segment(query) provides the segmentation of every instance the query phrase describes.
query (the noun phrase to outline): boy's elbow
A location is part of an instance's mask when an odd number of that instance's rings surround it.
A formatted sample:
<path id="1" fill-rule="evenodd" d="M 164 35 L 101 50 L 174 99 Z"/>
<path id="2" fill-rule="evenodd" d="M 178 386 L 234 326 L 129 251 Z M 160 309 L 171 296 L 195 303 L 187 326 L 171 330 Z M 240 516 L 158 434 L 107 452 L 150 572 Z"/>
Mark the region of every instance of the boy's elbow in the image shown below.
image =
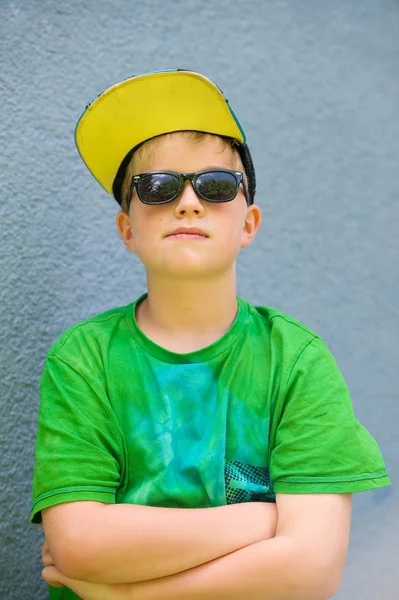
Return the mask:
<path id="1" fill-rule="evenodd" d="M 332 575 L 327 575 L 323 582 L 319 582 L 315 589 L 313 595 L 307 600 L 325 600 L 334 596 L 338 592 L 341 582 L 341 578 L 334 578 L 330 576 Z"/>
<path id="2" fill-rule="evenodd" d="M 100 549 L 93 544 L 94 537 L 92 526 L 94 528 L 97 506 L 88 507 L 88 503 L 76 502 L 54 506 L 43 511 L 43 519 L 44 529 L 51 556 L 55 565 L 65 576 L 75 579 L 90 581 L 90 576 L 95 570 L 97 560 L 96 553 Z M 89 514 L 88 509 L 91 509 Z"/>
<path id="3" fill-rule="evenodd" d="M 334 561 L 323 561 L 318 557 L 313 560 L 308 572 L 302 573 L 305 576 L 301 578 L 302 590 L 298 597 L 298 600 L 306 596 L 307 600 L 325 600 L 332 597 L 337 593 L 341 583 L 343 568 Z"/>
<path id="4" fill-rule="evenodd" d="M 291 582 L 285 591 L 286 596 L 282 596 L 286 600 L 316 600 L 326 600 L 334 596 L 339 589 L 340 581 L 334 578 L 330 574 L 316 568 L 313 572 L 305 573 L 303 572 L 297 576 L 296 580 Z M 268 589 L 266 584 L 266 590 Z"/>
<path id="5" fill-rule="evenodd" d="M 282 571 L 281 592 L 280 597 L 286 600 L 325 600 L 334 596 L 340 587 L 344 565 L 342 557 L 321 551 L 317 553 L 316 548 L 297 540 L 285 537 L 284 542 L 284 567 Z M 265 589 L 268 590 L 268 582 L 264 581 Z M 281 539 L 278 535 L 276 539 Z"/>
<path id="6" fill-rule="evenodd" d="M 90 581 L 90 575 L 94 569 L 95 559 L 93 555 L 93 551 L 89 543 L 80 536 L 70 533 L 65 535 L 57 542 L 49 547 L 55 565 L 61 573 L 70 578 L 86 581 Z"/>

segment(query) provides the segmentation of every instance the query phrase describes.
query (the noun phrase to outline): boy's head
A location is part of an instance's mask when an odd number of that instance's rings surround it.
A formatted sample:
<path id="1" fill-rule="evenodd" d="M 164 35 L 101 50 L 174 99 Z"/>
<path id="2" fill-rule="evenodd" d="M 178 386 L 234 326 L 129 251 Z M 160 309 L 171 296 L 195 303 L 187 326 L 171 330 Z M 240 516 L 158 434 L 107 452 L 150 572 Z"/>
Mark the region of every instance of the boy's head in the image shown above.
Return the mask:
<path id="1" fill-rule="evenodd" d="M 191 181 L 183 181 L 179 192 L 172 201 L 157 202 L 149 206 L 140 199 L 139 194 L 159 197 L 159 185 L 164 185 L 163 179 L 156 179 L 159 174 L 173 177 L 180 173 L 199 173 L 200 191 L 211 194 L 221 181 L 205 180 L 204 187 L 201 181 L 202 174 L 215 172 L 233 178 L 233 173 L 241 176 L 242 168 L 241 160 L 233 144 L 221 137 L 212 134 L 184 131 L 161 135 L 143 144 L 133 155 L 127 167 L 125 181 L 122 187 L 122 209 L 117 216 L 117 226 L 127 248 L 136 254 L 149 272 L 157 276 L 193 278 L 219 276 L 231 268 L 241 248 L 250 244 L 260 224 L 260 207 L 247 202 L 244 185 L 233 186 L 231 200 L 223 202 L 204 201 L 194 188 Z M 181 228 L 199 228 L 200 237 L 181 240 L 173 234 Z M 138 177 L 148 181 L 142 189 L 132 188 L 130 182 Z M 170 193 L 167 186 L 164 193 Z"/>
<path id="2" fill-rule="evenodd" d="M 237 118 L 219 88 L 202 74 L 180 70 L 154 73 L 128 79 L 108 89 L 86 108 L 76 127 L 75 138 L 78 149 L 86 165 L 104 188 L 115 197 L 122 209 L 117 216 L 118 229 L 127 247 L 137 254 L 146 267 L 154 272 L 193 275 L 219 273 L 232 265 L 240 249 L 251 242 L 261 222 L 260 210 L 254 203 L 255 175 L 244 133 Z M 170 234 L 179 226 L 201 228 L 204 236 L 191 237 L 189 243 L 175 247 L 176 237 Z"/>

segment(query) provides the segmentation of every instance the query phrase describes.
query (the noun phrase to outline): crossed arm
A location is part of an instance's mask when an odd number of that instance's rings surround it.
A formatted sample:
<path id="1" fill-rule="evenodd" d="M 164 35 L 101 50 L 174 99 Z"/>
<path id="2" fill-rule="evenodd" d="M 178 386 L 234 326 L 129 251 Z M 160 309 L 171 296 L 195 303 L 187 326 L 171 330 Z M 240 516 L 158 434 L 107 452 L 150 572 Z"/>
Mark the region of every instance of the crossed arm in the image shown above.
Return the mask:
<path id="1" fill-rule="evenodd" d="M 246 597 L 255 600 L 324 600 L 334 594 L 338 588 L 344 567 L 349 538 L 351 506 L 351 496 L 347 494 L 322 494 L 300 495 L 276 494 L 276 505 L 263 503 L 248 503 L 205 509 L 173 509 L 126 505 L 105 505 L 94 502 L 75 502 L 57 505 L 43 511 L 44 529 L 54 567 L 44 568 L 43 575 L 48 582 L 65 584 L 86 600 L 197 600 L 206 598 L 210 600 L 241 600 Z"/>

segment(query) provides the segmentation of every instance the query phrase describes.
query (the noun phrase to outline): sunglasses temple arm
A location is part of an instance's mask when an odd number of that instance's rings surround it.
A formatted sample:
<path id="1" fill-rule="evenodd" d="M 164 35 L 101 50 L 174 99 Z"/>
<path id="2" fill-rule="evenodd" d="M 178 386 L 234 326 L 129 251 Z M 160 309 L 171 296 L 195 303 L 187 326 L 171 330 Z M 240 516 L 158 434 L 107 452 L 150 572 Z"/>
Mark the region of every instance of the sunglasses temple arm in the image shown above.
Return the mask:
<path id="1" fill-rule="evenodd" d="M 127 213 L 129 210 L 132 198 L 133 191 L 135 186 L 135 180 L 133 176 L 131 182 L 127 199 Z"/>
<path id="2" fill-rule="evenodd" d="M 247 205 L 249 205 L 251 204 L 248 192 L 248 190 L 245 183 L 244 177 L 243 176 L 241 182 L 244 190 L 244 194 L 246 199 Z"/>

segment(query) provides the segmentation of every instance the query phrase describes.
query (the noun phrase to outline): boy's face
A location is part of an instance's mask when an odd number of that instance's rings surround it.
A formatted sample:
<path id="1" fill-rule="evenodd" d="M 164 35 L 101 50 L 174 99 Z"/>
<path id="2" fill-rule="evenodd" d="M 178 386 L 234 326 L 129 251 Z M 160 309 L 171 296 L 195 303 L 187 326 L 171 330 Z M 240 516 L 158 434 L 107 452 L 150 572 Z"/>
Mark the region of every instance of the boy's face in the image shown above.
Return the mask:
<path id="1" fill-rule="evenodd" d="M 128 215 L 122 211 L 117 216 L 118 229 L 129 251 L 135 252 L 148 270 L 155 274 L 198 278 L 202 276 L 222 274 L 233 264 L 241 248 L 250 244 L 260 225 L 261 219 L 260 208 L 255 205 L 247 206 L 243 190 L 241 184 L 238 194 L 234 200 L 224 203 L 213 203 L 202 199 L 197 196 L 190 182 L 186 181 L 180 196 L 170 203 L 154 206 L 147 205 L 141 202 L 134 190 Z M 225 146 L 223 140 L 214 136 L 207 136 L 199 141 L 180 134 L 169 136 L 163 136 L 151 141 L 145 153 L 134 158 L 134 174 L 155 171 L 173 171 L 183 173 L 193 172 L 213 168 L 242 169 L 237 162 L 237 157 L 229 146 Z M 196 238 L 169 237 L 178 227 L 197 227 L 205 231 L 206 237 Z"/>

